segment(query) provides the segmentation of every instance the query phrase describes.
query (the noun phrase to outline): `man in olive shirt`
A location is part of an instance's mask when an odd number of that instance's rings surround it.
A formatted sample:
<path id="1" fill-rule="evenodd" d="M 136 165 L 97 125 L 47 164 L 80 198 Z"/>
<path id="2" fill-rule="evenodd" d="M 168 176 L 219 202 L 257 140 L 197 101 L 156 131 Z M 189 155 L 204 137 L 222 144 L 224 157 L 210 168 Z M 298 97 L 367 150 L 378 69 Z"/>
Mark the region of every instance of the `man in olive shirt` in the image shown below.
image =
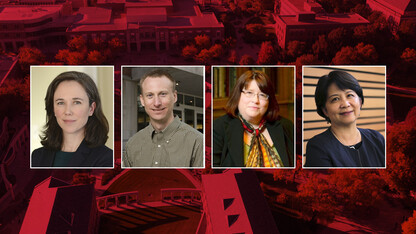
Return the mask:
<path id="1" fill-rule="evenodd" d="M 130 138 L 126 145 L 126 152 L 123 159 L 123 163 L 124 167 L 202 167 L 204 158 L 203 153 L 203 135 L 195 129 L 180 121 L 178 117 L 174 117 L 173 110 L 174 104 L 177 100 L 177 93 L 175 89 L 176 82 L 168 72 L 161 70 L 155 70 L 145 75 L 140 81 L 141 93 L 140 100 L 150 118 L 150 124 L 146 127 L 138 132 Z"/>

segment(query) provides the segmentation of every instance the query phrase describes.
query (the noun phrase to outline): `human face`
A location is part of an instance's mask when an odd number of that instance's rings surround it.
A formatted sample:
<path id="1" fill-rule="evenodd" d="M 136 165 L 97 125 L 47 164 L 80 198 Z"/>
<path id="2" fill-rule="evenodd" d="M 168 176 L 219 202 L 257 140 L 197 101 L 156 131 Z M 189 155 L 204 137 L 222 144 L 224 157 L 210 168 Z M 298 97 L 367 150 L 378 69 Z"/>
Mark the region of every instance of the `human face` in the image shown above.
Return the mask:
<path id="1" fill-rule="evenodd" d="M 166 125 L 170 123 L 173 119 L 173 110 L 174 104 L 177 100 L 177 95 L 176 91 L 173 91 L 173 85 L 171 80 L 164 76 L 160 77 L 148 77 L 143 81 L 142 86 L 142 94 L 140 95 L 140 99 L 142 104 L 145 108 L 146 113 L 149 115 L 151 123 L 156 123 L 160 125 Z"/>
<path id="2" fill-rule="evenodd" d="M 61 128 L 64 136 L 75 135 L 83 137 L 85 134 L 85 127 L 89 117 L 93 115 L 95 107 L 95 101 L 89 106 L 89 99 L 85 90 L 82 85 L 75 81 L 62 81 L 58 86 L 54 94 L 54 113 L 57 120 L 58 124 Z"/>
<path id="3" fill-rule="evenodd" d="M 348 89 L 343 90 L 339 89 L 337 85 L 334 83 L 329 86 L 328 90 L 327 99 L 325 105 L 323 109 L 324 114 L 331 120 L 332 125 L 344 126 L 352 124 L 355 124 L 357 119 L 360 114 L 361 104 L 361 99 L 354 90 Z"/>
<path id="4" fill-rule="evenodd" d="M 238 110 L 241 115 L 245 120 L 254 125 L 258 125 L 266 112 L 268 108 L 269 100 L 261 100 L 258 95 L 262 93 L 264 94 L 259 88 L 255 80 L 251 80 L 245 88 L 242 90 L 246 92 L 251 92 L 255 94 L 252 98 L 247 97 L 245 93 L 241 92 L 241 94 L 238 106 Z"/>

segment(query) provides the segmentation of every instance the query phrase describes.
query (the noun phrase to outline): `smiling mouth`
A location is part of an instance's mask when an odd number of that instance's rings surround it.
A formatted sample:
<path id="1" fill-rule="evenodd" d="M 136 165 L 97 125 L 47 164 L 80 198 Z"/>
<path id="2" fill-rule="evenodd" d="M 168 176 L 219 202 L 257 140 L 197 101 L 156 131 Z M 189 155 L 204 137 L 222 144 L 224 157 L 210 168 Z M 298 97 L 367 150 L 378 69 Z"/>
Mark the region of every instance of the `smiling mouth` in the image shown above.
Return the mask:
<path id="1" fill-rule="evenodd" d="M 71 123 L 75 122 L 75 120 L 62 120 L 66 123 Z"/>
<path id="2" fill-rule="evenodd" d="M 156 112 L 160 112 L 166 109 L 164 108 L 160 108 L 162 109 L 152 109 L 152 111 Z"/>
<path id="3" fill-rule="evenodd" d="M 345 112 L 339 114 L 341 115 L 348 115 L 353 113 L 353 111 L 348 111 L 350 112 Z"/>

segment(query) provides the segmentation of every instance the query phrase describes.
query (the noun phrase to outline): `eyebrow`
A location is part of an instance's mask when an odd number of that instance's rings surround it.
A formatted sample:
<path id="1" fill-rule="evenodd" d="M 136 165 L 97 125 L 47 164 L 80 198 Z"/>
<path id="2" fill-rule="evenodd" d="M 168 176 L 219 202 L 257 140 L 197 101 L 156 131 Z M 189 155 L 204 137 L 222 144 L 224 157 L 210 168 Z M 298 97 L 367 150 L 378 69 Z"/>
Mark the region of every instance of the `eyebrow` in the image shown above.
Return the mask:
<path id="1" fill-rule="evenodd" d="M 83 101 L 83 99 L 78 97 L 74 97 L 76 98 L 72 98 L 72 100 L 78 100 Z M 58 98 L 54 101 L 56 102 L 57 101 L 64 101 L 64 99 L 62 98 Z"/>
<path id="2" fill-rule="evenodd" d="M 350 89 L 346 90 L 348 91 L 341 90 L 344 91 L 346 93 L 347 93 L 356 92 Z M 334 94 L 330 96 L 328 96 L 328 99 L 334 96 L 339 96 L 339 94 Z"/>

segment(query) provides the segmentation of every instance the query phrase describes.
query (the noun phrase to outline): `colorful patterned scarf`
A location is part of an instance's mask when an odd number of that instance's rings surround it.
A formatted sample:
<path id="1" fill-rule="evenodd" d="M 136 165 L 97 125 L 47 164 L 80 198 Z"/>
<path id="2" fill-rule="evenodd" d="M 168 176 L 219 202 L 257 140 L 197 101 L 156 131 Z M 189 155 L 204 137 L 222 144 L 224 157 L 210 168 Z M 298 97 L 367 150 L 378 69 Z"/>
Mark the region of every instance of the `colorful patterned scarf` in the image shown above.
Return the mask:
<path id="1" fill-rule="evenodd" d="M 281 159 L 276 150 L 271 146 L 269 144 L 262 132 L 264 131 L 265 127 L 265 121 L 263 118 L 261 121 L 258 128 L 254 129 L 252 125 L 245 120 L 240 114 L 238 119 L 240 119 L 244 129 L 248 132 L 252 134 L 251 142 L 250 143 L 247 162 L 245 167 L 282 167 L 283 165 Z"/>

